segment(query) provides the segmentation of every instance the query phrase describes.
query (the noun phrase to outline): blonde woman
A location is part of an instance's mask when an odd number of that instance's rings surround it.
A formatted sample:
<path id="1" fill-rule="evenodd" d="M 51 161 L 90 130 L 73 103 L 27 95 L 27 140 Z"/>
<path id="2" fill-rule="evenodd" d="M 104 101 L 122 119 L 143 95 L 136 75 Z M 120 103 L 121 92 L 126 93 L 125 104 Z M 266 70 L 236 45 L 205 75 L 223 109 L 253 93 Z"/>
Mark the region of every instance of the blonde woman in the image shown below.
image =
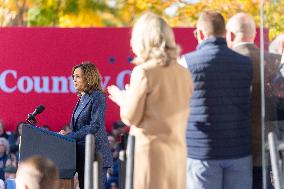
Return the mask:
<path id="1" fill-rule="evenodd" d="M 120 113 L 122 121 L 128 125 L 131 125 L 130 133 L 136 137 L 134 175 L 134 189 L 181 189 L 185 188 L 186 163 L 186 146 L 185 135 L 187 118 L 189 113 L 189 100 L 192 93 L 192 83 L 190 73 L 178 64 L 177 65 L 178 49 L 172 30 L 165 20 L 158 16 L 152 13 L 144 13 L 136 23 L 132 31 L 131 45 L 136 57 L 133 61 L 136 65 L 132 73 L 129 87 L 125 90 L 120 90 L 115 86 L 108 87 L 108 90 L 110 99 L 120 106 Z"/>

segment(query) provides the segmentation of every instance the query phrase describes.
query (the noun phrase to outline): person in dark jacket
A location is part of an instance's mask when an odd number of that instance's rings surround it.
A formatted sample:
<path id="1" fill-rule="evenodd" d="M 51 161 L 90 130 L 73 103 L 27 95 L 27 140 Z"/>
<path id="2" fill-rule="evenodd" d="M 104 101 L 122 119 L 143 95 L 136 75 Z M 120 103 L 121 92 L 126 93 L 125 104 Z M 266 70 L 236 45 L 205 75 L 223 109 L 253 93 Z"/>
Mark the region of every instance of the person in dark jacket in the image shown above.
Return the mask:
<path id="1" fill-rule="evenodd" d="M 254 42 L 256 35 L 256 25 L 251 15 L 244 13 L 238 13 L 229 19 L 226 26 L 227 33 L 226 37 L 228 45 L 231 49 L 243 55 L 248 56 L 252 60 L 253 68 L 252 96 L 251 101 L 251 115 L 252 137 L 253 166 L 253 189 L 263 188 L 262 183 L 263 178 L 262 173 L 262 147 L 261 130 L 262 132 L 261 123 L 261 97 L 260 93 L 261 89 L 261 52 Z M 264 59 L 265 103 L 265 128 L 266 132 L 265 136 L 267 136 L 267 131 L 272 129 L 273 121 L 279 120 L 277 113 L 277 101 L 284 98 L 275 94 L 276 89 L 273 82 L 279 73 L 281 55 L 265 52 L 264 53 Z M 267 186 L 268 188 L 272 188 L 272 186 Z"/>
<path id="2" fill-rule="evenodd" d="M 4 123 L 0 120 L 0 137 L 4 137 L 4 138 L 8 139 L 9 136 L 6 132 Z"/>
<path id="3" fill-rule="evenodd" d="M 9 149 L 9 144 L 7 140 L 8 139 L 6 139 L 2 137 L 0 137 L 0 179 L 5 180 L 4 176 L 4 172 L 7 159 L 8 159 Z"/>
<path id="4" fill-rule="evenodd" d="M 24 126 L 25 122 L 19 122 L 16 127 L 16 130 L 10 135 L 8 139 L 10 146 L 10 152 L 16 154 L 18 159 L 19 146 L 20 142 L 20 138 L 22 134 L 22 127 Z"/>
<path id="5" fill-rule="evenodd" d="M 252 183 L 252 174 L 251 141 L 250 118 L 250 92 L 252 77 L 252 64 L 249 58 L 241 55 L 228 48 L 225 38 L 225 22 L 223 17 L 220 13 L 212 11 L 206 11 L 201 13 L 197 22 L 197 27 L 194 33 L 199 43 L 196 51 L 184 55 L 181 60 L 181 64 L 186 66 L 192 74 L 194 85 L 194 89 L 190 104 L 190 110 L 187 129 L 187 154 L 188 158 L 187 173 L 187 189 L 251 189 Z"/>
<path id="6" fill-rule="evenodd" d="M 60 131 L 61 134 L 66 135 L 76 140 L 76 150 L 77 152 L 76 157 L 76 161 L 79 183 L 80 188 L 84 188 L 84 172 L 85 150 L 85 138 L 87 134 L 93 134 L 95 137 L 95 153 L 102 157 L 101 178 L 101 182 L 103 182 L 99 184 L 103 187 L 106 179 L 106 173 L 108 168 L 112 166 L 112 155 L 109 144 L 105 127 L 106 96 L 101 86 L 101 77 L 99 72 L 95 65 L 91 62 L 87 61 L 81 64 L 74 66 L 72 73 L 75 88 L 79 97 L 78 101 L 73 112 L 72 117 L 71 124 L 72 132 L 68 133 L 63 130 Z"/>

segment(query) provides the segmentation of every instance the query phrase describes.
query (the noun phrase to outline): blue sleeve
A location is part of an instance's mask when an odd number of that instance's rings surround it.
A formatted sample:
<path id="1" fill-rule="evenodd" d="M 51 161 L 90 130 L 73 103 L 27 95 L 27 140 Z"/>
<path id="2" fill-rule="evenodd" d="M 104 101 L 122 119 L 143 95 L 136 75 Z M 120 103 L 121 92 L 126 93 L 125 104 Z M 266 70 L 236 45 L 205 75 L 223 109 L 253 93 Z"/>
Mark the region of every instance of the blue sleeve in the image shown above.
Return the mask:
<path id="1" fill-rule="evenodd" d="M 104 127 L 105 120 L 106 102 L 105 96 L 102 94 L 94 96 L 92 102 L 90 102 L 92 107 L 91 110 L 91 117 L 90 124 L 88 125 L 82 126 L 78 131 L 74 132 L 72 132 L 69 134 L 67 136 L 72 138 L 76 140 L 76 141 L 84 139 L 87 134 L 91 134 L 95 135 L 100 128 L 100 127 Z"/>

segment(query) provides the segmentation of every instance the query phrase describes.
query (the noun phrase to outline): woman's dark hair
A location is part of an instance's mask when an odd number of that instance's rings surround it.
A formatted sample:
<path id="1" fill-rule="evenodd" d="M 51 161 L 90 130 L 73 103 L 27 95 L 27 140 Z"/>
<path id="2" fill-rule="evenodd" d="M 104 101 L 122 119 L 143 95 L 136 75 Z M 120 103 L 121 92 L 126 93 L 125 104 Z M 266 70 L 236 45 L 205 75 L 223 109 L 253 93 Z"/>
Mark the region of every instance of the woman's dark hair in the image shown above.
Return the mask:
<path id="1" fill-rule="evenodd" d="M 22 124 L 26 124 L 26 123 L 22 121 L 18 123 L 16 127 L 15 134 L 18 138 L 20 135 L 18 130 L 20 125 Z"/>
<path id="2" fill-rule="evenodd" d="M 80 68 L 82 70 L 83 74 L 83 78 L 85 85 L 83 91 L 83 92 L 88 93 L 89 93 L 94 90 L 99 90 L 103 92 L 104 92 L 101 86 L 101 75 L 99 72 L 99 71 L 95 65 L 95 64 L 90 61 L 85 61 L 78 65 L 75 65 L 72 70 L 72 76 L 74 80 L 74 71 L 78 68 Z"/>

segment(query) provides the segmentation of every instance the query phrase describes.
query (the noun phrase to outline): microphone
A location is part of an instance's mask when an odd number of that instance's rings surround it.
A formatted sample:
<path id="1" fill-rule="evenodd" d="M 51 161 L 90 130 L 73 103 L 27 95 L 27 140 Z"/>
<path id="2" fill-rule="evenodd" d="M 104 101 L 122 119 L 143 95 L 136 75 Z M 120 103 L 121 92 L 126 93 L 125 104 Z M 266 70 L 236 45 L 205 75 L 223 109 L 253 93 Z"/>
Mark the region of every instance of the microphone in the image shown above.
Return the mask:
<path id="1" fill-rule="evenodd" d="M 40 114 L 41 113 L 42 113 L 45 108 L 43 105 L 40 105 L 34 110 L 35 111 L 29 114 L 28 113 L 28 117 L 26 121 L 30 123 L 31 121 L 32 119 L 35 124 L 36 122 L 36 118 L 35 120 L 36 115 Z"/>

